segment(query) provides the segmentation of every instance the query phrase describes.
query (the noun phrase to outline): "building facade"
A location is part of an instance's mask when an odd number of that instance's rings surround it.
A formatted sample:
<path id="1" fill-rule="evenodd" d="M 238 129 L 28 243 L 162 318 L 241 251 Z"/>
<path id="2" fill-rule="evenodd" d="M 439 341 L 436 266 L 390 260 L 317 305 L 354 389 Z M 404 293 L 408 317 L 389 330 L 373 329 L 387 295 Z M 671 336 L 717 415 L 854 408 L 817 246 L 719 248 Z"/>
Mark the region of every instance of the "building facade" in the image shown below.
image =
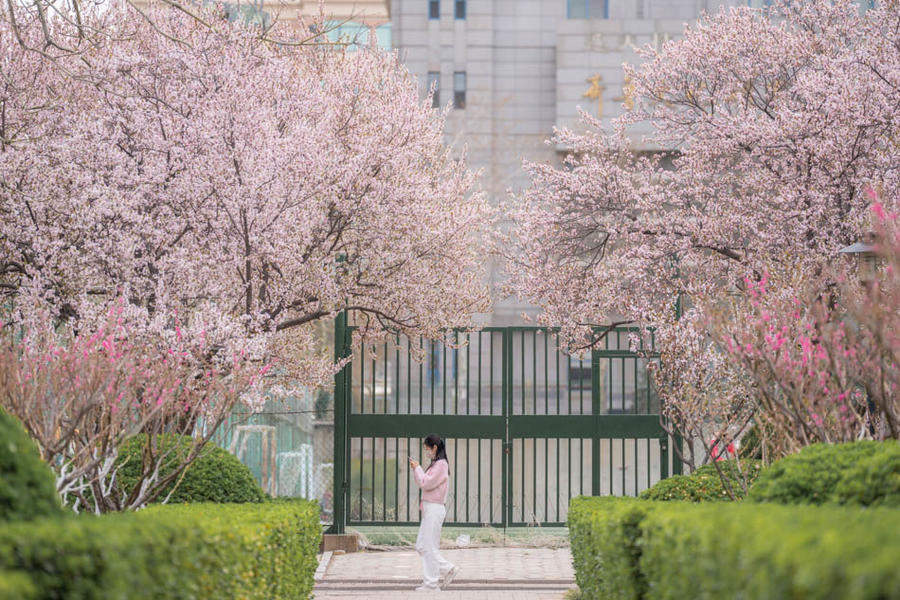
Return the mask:
<path id="1" fill-rule="evenodd" d="M 634 48 L 650 44 L 657 46 L 681 34 L 686 24 L 697 19 L 702 12 L 716 10 L 721 4 L 746 4 L 747 0 L 494 0 L 391 0 L 390 10 L 393 46 L 421 83 L 423 96 L 433 83 L 437 88 L 435 106 L 454 104 L 446 128 L 449 143 L 467 147 L 470 167 L 482 170 L 482 185 L 495 202 L 528 184 L 521 160 L 558 163 L 566 149 L 546 145 L 555 127 L 579 128 L 578 107 L 599 116 L 605 125 L 621 114 L 628 97 L 628 84 L 623 75 L 622 64 L 639 60 Z M 491 265 L 491 282 L 495 292 L 495 308 L 487 323 L 494 325 L 520 324 L 522 314 L 536 311 L 517 299 L 501 298 L 497 289 L 500 277 L 498 265 Z M 640 146 L 641 131 L 633 131 L 631 136 L 636 149 L 653 150 Z"/>
<path id="2" fill-rule="evenodd" d="M 221 2 L 210 0 L 194 0 L 200 4 L 212 4 L 221 5 L 231 20 L 248 22 L 263 25 L 270 25 L 273 21 L 284 22 L 292 22 L 300 18 L 307 20 L 317 20 L 323 10 L 329 25 L 329 37 L 333 39 L 342 39 L 367 44 L 369 28 L 375 28 L 378 44 L 385 48 L 391 48 L 390 33 L 390 11 L 389 0 L 326 0 L 322 3 L 318 0 L 229 0 Z M 134 5 L 143 10 L 155 0 L 138 0 Z"/>

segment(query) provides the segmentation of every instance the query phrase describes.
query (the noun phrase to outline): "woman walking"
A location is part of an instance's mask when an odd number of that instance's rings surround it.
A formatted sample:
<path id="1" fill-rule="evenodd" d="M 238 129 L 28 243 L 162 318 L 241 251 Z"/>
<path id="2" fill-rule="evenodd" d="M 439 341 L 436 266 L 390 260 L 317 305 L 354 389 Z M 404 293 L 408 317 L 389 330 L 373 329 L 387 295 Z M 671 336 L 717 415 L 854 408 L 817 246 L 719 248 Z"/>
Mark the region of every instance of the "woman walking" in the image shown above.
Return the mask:
<path id="1" fill-rule="evenodd" d="M 424 439 L 424 448 L 426 456 L 430 457 L 431 461 L 427 468 L 423 469 L 417 461 L 409 457 L 410 466 L 413 470 L 416 483 L 422 489 L 422 500 L 420 504 L 421 521 L 416 543 L 416 550 L 422 556 L 424 576 L 422 585 L 416 591 L 432 591 L 447 587 L 458 573 L 458 568 L 442 557 L 439 551 L 441 529 L 446 513 L 445 504 L 449 486 L 449 468 L 444 441 L 439 436 L 432 434 Z M 439 586 L 439 578 L 444 578 Z"/>

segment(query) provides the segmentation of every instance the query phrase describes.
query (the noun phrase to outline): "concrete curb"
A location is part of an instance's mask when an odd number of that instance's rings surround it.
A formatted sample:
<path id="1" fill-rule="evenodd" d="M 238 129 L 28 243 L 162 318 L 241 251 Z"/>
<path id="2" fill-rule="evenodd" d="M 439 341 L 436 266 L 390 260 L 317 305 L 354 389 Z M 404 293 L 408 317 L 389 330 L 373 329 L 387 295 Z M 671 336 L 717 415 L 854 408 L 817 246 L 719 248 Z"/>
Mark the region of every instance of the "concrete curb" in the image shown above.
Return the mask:
<path id="1" fill-rule="evenodd" d="M 314 576 L 314 581 L 319 582 L 323 581 L 333 556 L 333 551 L 327 551 L 318 556 L 318 564 Z"/>

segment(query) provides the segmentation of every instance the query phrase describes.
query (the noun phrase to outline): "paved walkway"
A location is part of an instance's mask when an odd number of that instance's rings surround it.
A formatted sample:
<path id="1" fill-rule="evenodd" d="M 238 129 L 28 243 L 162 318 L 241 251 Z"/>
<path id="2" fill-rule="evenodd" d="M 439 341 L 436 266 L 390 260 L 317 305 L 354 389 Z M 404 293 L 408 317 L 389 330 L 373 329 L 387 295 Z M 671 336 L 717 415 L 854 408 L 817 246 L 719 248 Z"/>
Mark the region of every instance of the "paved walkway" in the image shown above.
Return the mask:
<path id="1" fill-rule="evenodd" d="M 447 549 L 441 551 L 447 559 L 460 567 L 460 572 L 448 589 L 439 594 L 446 600 L 561 600 L 567 590 L 574 587 L 574 576 L 569 549 L 521 548 L 491 547 L 487 548 Z M 427 597 L 427 593 L 417 593 L 412 590 L 421 583 L 421 563 L 418 555 L 413 551 L 405 549 L 400 551 L 353 553 L 333 556 L 315 590 L 315 598 L 339 598 L 410 599 Z"/>

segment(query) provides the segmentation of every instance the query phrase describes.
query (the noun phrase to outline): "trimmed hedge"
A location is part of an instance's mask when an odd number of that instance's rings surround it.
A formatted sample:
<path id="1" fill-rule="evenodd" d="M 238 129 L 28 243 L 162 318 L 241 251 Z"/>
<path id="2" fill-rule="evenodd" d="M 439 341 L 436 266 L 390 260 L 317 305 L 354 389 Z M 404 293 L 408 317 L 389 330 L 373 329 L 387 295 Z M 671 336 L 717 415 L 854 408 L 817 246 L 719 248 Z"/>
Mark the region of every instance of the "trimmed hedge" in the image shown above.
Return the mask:
<path id="1" fill-rule="evenodd" d="M 187 470 L 168 502 L 173 503 L 208 502 L 227 503 L 262 502 L 267 498 L 249 468 L 233 455 L 212 443 L 208 443 Z M 119 459 L 121 466 L 117 476 L 122 490 L 127 494 L 135 487 L 141 471 L 142 450 L 146 443 L 146 435 L 142 434 L 130 438 L 120 449 Z M 172 435 L 164 435 L 158 437 L 160 452 L 171 452 L 171 466 L 161 469 L 161 477 L 166 475 L 189 453 L 192 443 L 189 437 Z M 161 503 L 174 485 L 174 481 L 154 500 Z"/>
<path id="2" fill-rule="evenodd" d="M 646 590 L 646 583 L 639 569 L 640 554 L 640 524 L 653 503 L 620 501 L 615 498 L 590 498 L 581 497 L 571 499 L 568 516 L 568 522 L 572 556 L 578 585 L 585 599 L 641 599 Z"/>
<path id="3" fill-rule="evenodd" d="M 675 502 L 661 503 L 622 498 L 579 498 L 572 501 L 569 514 L 570 534 L 577 581 L 587 599 L 611 599 L 682 600 L 686 598 L 733 598 L 768 600 L 773 598 L 883 600 L 900 599 L 900 571 L 896 567 L 896 558 L 900 553 L 900 511 L 884 508 L 862 510 L 854 507 L 799 507 L 737 503 L 695 504 Z"/>
<path id="4" fill-rule="evenodd" d="M 0 571 L 0 600 L 27 600 L 38 599 L 37 590 L 27 574 L 19 572 L 8 572 Z"/>
<path id="5" fill-rule="evenodd" d="M 640 498 L 645 500 L 702 502 L 731 500 L 714 465 L 708 463 L 689 475 L 677 475 L 661 480 L 640 494 Z M 735 460 L 725 460 L 717 463 L 731 483 L 732 490 L 739 499 L 743 498 L 744 494 Z M 762 469 L 761 462 L 753 459 L 741 459 L 741 467 L 750 484 L 756 480 Z"/>
<path id="6" fill-rule="evenodd" d="M 127 599 L 136 597 L 182 599 L 234 598 L 249 599 L 310 598 L 321 533 L 318 504 L 305 501 L 274 501 L 261 504 L 219 504 L 159 505 L 134 513 L 52 519 L 0 526 L 0 570 L 27 574 L 41 599 Z"/>
<path id="7" fill-rule="evenodd" d="M 765 469 L 751 489 L 747 499 L 754 501 L 788 504 L 819 504 L 828 503 L 900 507 L 900 443 L 894 440 L 882 441 L 864 441 L 842 444 L 817 444 L 806 447 L 796 454 L 780 459 Z"/>
<path id="8" fill-rule="evenodd" d="M 37 447 L 17 419 L 0 409 L 0 521 L 28 520 L 51 515 L 61 515 L 63 511 L 61 502 L 56 490 L 55 476 L 49 466 L 40 457 Z"/>

